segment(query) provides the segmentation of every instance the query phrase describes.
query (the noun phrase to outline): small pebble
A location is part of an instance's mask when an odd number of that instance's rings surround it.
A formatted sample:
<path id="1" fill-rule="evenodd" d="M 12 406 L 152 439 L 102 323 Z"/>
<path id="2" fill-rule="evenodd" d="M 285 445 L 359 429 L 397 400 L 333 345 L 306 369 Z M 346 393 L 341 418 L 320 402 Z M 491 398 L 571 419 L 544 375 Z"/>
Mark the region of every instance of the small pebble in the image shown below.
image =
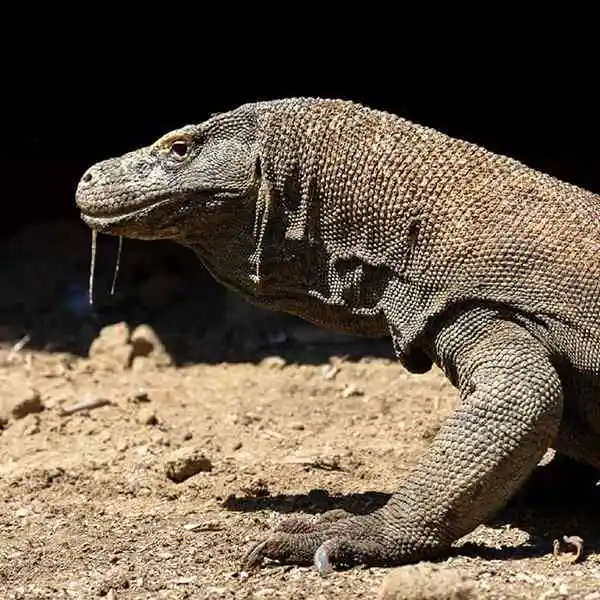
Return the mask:
<path id="1" fill-rule="evenodd" d="M 326 365 L 322 368 L 322 375 L 324 379 L 329 380 L 333 380 L 340 373 L 341 369 L 337 365 L 332 364 Z"/>
<path id="2" fill-rule="evenodd" d="M 356 396 L 363 396 L 365 392 L 353 384 L 349 384 L 341 393 L 342 398 L 345 399 Z"/>
<path id="3" fill-rule="evenodd" d="M 188 531 L 217 531 L 223 529 L 220 523 L 213 521 L 208 521 L 206 522 L 190 523 L 184 524 L 183 528 Z"/>
<path id="4" fill-rule="evenodd" d="M 41 420 L 39 414 L 29 414 L 19 421 L 18 424 L 14 424 L 17 426 L 18 435 L 31 436 L 40 433 L 40 428 Z"/>
<path id="5" fill-rule="evenodd" d="M 148 358 L 152 357 L 152 362 L 157 366 L 167 366 L 172 364 L 172 359 L 166 350 L 160 339 L 151 326 L 143 324 L 135 328 L 131 334 L 130 343 L 133 349 L 133 358 Z"/>
<path id="6" fill-rule="evenodd" d="M 103 327 L 99 334 L 92 342 L 89 349 L 89 358 L 96 366 L 100 366 L 114 370 L 128 369 L 131 365 L 132 357 L 132 346 L 128 343 L 129 337 L 129 326 L 124 322 L 119 322 Z"/>
<path id="7" fill-rule="evenodd" d="M 150 398 L 146 390 L 142 388 L 137 389 L 132 395 L 132 399 L 134 402 L 141 403 L 145 403 L 150 402 Z"/>
<path id="8" fill-rule="evenodd" d="M 270 356 L 263 359 L 260 364 L 265 367 L 275 369 L 282 369 L 287 364 L 284 358 L 280 356 Z"/>
<path id="9" fill-rule="evenodd" d="M 193 476 L 201 472 L 208 472 L 212 470 L 212 464 L 209 458 L 197 448 L 180 448 L 169 456 L 165 462 L 165 472 L 167 477 L 172 481 L 176 483 L 180 483 Z"/>
<path id="10" fill-rule="evenodd" d="M 230 577 L 235 579 L 239 579 L 243 580 L 248 579 L 249 575 L 250 574 L 246 571 L 237 571 L 239 572 L 234 572 L 230 574 Z"/>
<path id="11" fill-rule="evenodd" d="M 140 411 L 138 418 L 139 422 L 145 425 L 154 426 L 159 424 L 159 420 L 157 416 L 155 411 L 151 409 L 145 410 Z"/>
<path id="12" fill-rule="evenodd" d="M 21 393 L 16 393 L 15 395 L 4 398 L 0 410 L 0 422 L 7 422 L 11 419 L 21 419 L 30 414 L 42 412 L 45 408 L 41 398 L 41 394 L 35 389 L 31 388 L 26 390 Z"/>
<path id="13" fill-rule="evenodd" d="M 183 577 L 172 580 L 173 585 L 189 585 L 195 582 L 196 581 L 196 577 Z"/>

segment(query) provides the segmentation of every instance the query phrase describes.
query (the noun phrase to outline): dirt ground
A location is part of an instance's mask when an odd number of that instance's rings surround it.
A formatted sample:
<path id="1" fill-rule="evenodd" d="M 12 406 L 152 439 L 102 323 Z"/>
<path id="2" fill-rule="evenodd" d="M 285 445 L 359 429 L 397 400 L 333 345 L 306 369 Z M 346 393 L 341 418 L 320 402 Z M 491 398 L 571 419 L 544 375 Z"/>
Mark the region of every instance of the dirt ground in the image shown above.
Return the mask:
<path id="1" fill-rule="evenodd" d="M 600 492 L 593 474 L 549 461 L 502 513 L 458 543 L 451 557 L 436 563 L 396 570 L 356 568 L 321 578 L 310 568 L 270 565 L 249 573 L 240 570 L 239 559 L 252 542 L 261 539 L 274 524 L 292 513 L 310 516 L 335 507 L 365 513 L 383 504 L 434 435 L 456 400 L 455 392 L 436 370 L 424 376 L 411 376 L 393 359 L 389 340 L 366 341 L 318 331 L 291 318 L 259 311 L 242 303 L 217 286 L 188 252 L 167 244 L 126 242 L 115 296 L 109 294 L 116 240 L 101 239 L 93 311 L 86 302 L 90 235 L 80 223 L 58 222 L 33 227 L 3 242 L 0 253 L 0 597 L 14 599 L 105 597 L 115 599 L 245 598 L 344 599 L 383 597 L 382 586 L 387 577 L 387 598 L 600 599 Z M 565 535 L 579 535 L 584 540 L 584 559 L 574 563 L 570 551 L 553 556 L 553 541 Z M 198 472 L 179 482 L 192 462 Z"/>

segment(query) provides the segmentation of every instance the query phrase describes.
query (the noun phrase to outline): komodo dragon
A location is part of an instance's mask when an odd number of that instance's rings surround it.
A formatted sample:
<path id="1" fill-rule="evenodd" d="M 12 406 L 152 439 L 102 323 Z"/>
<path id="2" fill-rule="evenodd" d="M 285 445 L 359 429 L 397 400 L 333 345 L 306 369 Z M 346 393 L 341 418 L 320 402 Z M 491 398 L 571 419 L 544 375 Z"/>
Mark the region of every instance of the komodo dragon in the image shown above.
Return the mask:
<path id="1" fill-rule="evenodd" d="M 138 239 L 170 239 L 192 249 L 215 279 L 257 305 L 297 315 L 319 326 L 363 336 L 391 336 L 396 355 L 408 372 L 424 373 L 436 363 L 460 393 L 458 403 L 423 456 L 384 506 L 367 515 L 324 518 L 316 523 L 293 518 L 247 553 L 246 566 L 257 566 L 266 558 L 297 564 L 313 562 L 323 575 L 333 568 L 357 565 L 390 565 L 427 560 L 447 553 L 451 545 L 501 508 L 530 475 L 548 448 L 600 469 L 600 197 L 506 157 L 388 113 L 339 99 L 293 98 L 247 104 L 171 132 L 149 146 L 96 164 L 82 175 L 75 198 L 85 223 L 97 232 Z"/>

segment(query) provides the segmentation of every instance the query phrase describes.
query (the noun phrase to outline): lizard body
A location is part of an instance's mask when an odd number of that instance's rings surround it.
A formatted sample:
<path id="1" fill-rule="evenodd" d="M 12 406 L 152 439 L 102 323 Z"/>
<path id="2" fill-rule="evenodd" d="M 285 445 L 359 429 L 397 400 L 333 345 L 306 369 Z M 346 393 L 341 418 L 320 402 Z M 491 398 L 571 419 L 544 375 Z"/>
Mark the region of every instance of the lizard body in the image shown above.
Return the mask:
<path id="1" fill-rule="evenodd" d="M 256 565 L 264 556 L 298 563 L 313 560 L 322 573 L 339 564 L 398 564 L 436 556 L 503 506 L 535 468 L 548 446 L 600 469 L 600 197 L 514 160 L 388 113 L 343 100 L 296 98 L 247 104 L 164 135 L 152 145 L 94 165 L 81 177 L 76 198 L 86 224 L 100 232 L 144 239 L 168 238 L 193 249 L 214 278 L 257 305 L 298 315 L 320 326 L 364 336 L 391 335 L 397 357 L 410 372 L 422 373 L 436 363 L 459 390 L 460 402 L 419 462 L 385 506 L 370 515 L 331 519 L 314 524 L 292 522 L 251 550 L 246 561 Z"/>

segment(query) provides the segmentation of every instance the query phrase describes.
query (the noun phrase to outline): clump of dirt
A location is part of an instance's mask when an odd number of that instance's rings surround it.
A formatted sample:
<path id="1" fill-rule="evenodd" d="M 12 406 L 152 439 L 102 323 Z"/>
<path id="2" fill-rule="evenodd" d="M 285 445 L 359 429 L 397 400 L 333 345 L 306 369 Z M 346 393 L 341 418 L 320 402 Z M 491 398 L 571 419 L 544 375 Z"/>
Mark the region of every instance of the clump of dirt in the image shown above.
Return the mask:
<path id="1" fill-rule="evenodd" d="M 378 596 L 378 600 L 473 600 L 477 597 L 474 591 L 473 583 L 459 571 L 450 569 L 437 569 L 426 563 L 421 565 L 411 565 L 394 569 L 385 579 Z"/>
<path id="2" fill-rule="evenodd" d="M 183 447 L 168 456 L 165 462 L 165 471 L 167 478 L 176 483 L 180 483 L 193 476 L 201 472 L 212 470 L 212 464 L 210 460 L 200 449 L 193 447 Z"/>

